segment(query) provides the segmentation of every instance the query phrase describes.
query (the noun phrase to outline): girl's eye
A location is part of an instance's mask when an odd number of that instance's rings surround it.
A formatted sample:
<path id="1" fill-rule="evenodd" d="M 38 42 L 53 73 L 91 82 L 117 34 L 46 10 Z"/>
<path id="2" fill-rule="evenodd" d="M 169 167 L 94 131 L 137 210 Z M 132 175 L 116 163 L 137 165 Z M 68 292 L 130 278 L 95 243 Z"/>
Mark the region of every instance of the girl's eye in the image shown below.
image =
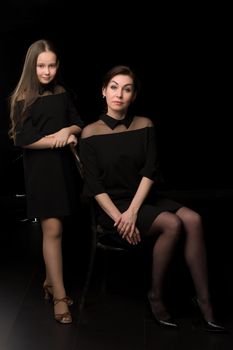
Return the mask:
<path id="1" fill-rule="evenodd" d="M 52 69 L 56 68 L 56 64 L 51 64 L 47 67 L 50 69 L 51 67 Z M 47 66 L 43 64 L 37 64 L 37 67 L 40 68 L 44 68 Z"/>

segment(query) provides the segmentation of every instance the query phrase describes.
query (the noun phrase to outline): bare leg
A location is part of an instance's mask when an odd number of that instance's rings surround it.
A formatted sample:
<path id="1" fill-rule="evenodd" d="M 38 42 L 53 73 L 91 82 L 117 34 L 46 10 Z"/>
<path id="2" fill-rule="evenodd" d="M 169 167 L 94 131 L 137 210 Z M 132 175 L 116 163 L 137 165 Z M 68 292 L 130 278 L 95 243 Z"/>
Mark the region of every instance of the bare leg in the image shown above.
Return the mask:
<path id="1" fill-rule="evenodd" d="M 152 226 L 148 234 L 160 234 L 156 241 L 153 250 L 152 273 L 152 281 L 151 288 L 148 294 L 148 297 L 151 305 L 152 311 L 159 319 L 165 320 L 171 317 L 166 310 L 163 301 L 163 288 L 165 273 L 173 255 L 174 249 L 179 238 L 181 230 L 182 224 L 180 219 L 174 214 L 167 212 L 163 212 L 157 217 Z"/>
<path id="2" fill-rule="evenodd" d="M 62 248 L 61 241 L 62 243 L 62 221 L 57 218 L 50 218 L 46 219 L 42 219 L 41 223 L 43 234 L 43 252 L 46 270 L 46 280 L 47 284 L 52 285 L 53 289 L 53 295 L 54 299 L 60 299 L 66 297 L 66 292 L 64 287 L 63 278 Z M 68 312 L 68 305 L 64 302 L 59 302 L 54 306 L 54 310 L 55 314 L 62 314 Z"/>
<path id="3" fill-rule="evenodd" d="M 206 320 L 213 320 L 213 312 L 209 297 L 209 288 L 208 281 L 207 262 L 205 244 L 203 236 L 203 231 L 202 222 L 201 218 L 199 214 L 185 207 L 183 207 L 177 211 L 177 216 L 179 216 L 182 221 L 186 235 L 185 240 L 185 258 L 188 266 L 195 286 L 196 292 L 200 307 Z"/>

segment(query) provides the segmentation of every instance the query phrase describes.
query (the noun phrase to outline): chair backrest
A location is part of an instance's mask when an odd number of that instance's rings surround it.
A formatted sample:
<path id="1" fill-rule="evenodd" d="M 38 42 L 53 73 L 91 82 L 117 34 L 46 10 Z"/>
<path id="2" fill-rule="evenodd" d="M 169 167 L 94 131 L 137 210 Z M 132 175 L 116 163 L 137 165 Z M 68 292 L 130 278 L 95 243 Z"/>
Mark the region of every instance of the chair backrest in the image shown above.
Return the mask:
<path id="1" fill-rule="evenodd" d="M 84 179 L 84 177 L 83 166 L 78 154 L 78 153 L 74 145 L 72 144 L 70 144 L 70 148 L 72 153 L 73 153 L 75 161 L 76 166 L 81 178 Z"/>
<path id="2" fill-rule="evenodd" d="M 124 248 L 108 242 L 107 238 L 107 234 L 100 225 L 98 225 L 96 218 L 95 202 L 95 198 L 83 198 L 82 202 L 88 212 L 90 221 L 91 234 L 90 243 L 90 257 L 85 280 L 82 294 L 79 303 L 79 320 L 81 320 L 81 314 L 83 310 L 85 304 L 86 296 L 87 295 L 92 275 L 95 257 L 97 248 L 106 251 L 113 251 L 117 252 L 126 250 Z M 74 156 L 76 166 L 80 176 L 84 182 L 84 175 L 83 166 L 77 151 L 75 147 L 71 144 L 70 148 Z"/>
<path id="3" fill-rule="evenodd" d="M 98 224 L 96 220 L 95 205 L 94 199 L 90 199 L 88 204 L 90 212 L 91 226 L 93 232 L 94 240 L 96 243 L 96 247 L 105 250 L 121 251 L 125 250 L 124 248 L 119 245 L 118 246 L 116 241 L 109 239 L 108 241 L 108 233 L 104 231 L 102 227 Z M 73 153 L 76 165 L 81 178 L 84 180 L 84 175 L 83 166 L 77 151 L 75 147 L 72 145 L 70 146 L 72 153 Z"/>

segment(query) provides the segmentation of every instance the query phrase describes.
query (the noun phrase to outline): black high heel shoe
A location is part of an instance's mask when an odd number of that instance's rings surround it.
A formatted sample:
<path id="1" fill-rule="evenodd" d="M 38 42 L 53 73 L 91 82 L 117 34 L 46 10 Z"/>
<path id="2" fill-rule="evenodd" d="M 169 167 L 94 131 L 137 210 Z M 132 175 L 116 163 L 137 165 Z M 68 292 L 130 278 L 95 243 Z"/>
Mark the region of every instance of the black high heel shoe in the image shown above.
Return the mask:
<path id="1" fill-rule="evenodd" d="M 204 330 L 208 332 L 217 333 L 227 333 L 227 331 L 225 327 L 215 322 L 217 321 L 213 320 L 206 320 L 203 314 L 202 309 L 201 309 L 199 300 L 196 298 L 194 298 L 192 299 L 193 303 L 198 310 L 200 315 L 201 315 L 202 321 L 204 326 Z"/>
<path id="2" fill-rule="evenodd" d="M 162 319 L 157 316 L 156 315 L 153 311 L 152 308 L 149 298 L 147 299 L 150 312 L 150 313 L 152 317 L 156 322 L 156 323 L 164 328 L 174 329 L 179 329 L 179 327 L 177 323 L 169 316 L 166 318 Z"/>

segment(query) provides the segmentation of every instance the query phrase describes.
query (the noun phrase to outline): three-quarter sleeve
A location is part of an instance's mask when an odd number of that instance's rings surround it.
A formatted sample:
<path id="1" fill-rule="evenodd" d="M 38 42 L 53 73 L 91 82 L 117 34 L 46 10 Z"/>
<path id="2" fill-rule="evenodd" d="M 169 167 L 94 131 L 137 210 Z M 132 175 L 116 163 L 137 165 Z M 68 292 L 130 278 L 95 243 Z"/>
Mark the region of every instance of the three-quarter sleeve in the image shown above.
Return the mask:
<path id="1" fill-rule="evenodd" d="M 140 172 L 140 175 L 144 176 L 154 181 L 156 180 L 158 173 L 158 166 L 157 151 L 156 146 L 155 131 L 154 127 L 148 127 L 147 129 L 146 127 L 147 134 L 145 140 L 145 156 L 146 156 L 144 165 Z"/>
<path id="2" fill-rule="evenodd" d="M 80 158 L 83 165 L 84 171 L 85 184 L 84 187 L 84 194 L 88 196 L 95 196 L 99 194 L 107 192 L 106 191 L 106 190 L 101 179 L 101 174 L 98 163 L 98 159 L 97 155 L 95 151 L 94 144 L 92 143 L 90 138 L 85 138 L 87 139 L 81 139 L 79 144 Z"/>
<path id="3" fill-rule="evenodd" d="M 41 139 L 44 135 L 40 132 L 38 130 L 35 124 L 31 115 L 29 115 L 23 122 L 19 122 L 17 125 L 16 130 L 15 145 L 20 147 L 28 145 L 33 143 Z M 22 119 L 19 117 L 22 112 L 22 104 L 21 102 L 17 102 L 15 108 L 15 112 L 18 120 Z"/>
<path id="4" fill-rule="evenodd" d="M 69 125 L 76 125 L 80 127 L 82 129 L 84 127 L 84 123 L 80 117 L 80 116 L 77 110 L 75 105 L 72 100 L 70 95 L 67 92 L 67 107 L 68 111 L 67 112 L 68 121 Z"/>

